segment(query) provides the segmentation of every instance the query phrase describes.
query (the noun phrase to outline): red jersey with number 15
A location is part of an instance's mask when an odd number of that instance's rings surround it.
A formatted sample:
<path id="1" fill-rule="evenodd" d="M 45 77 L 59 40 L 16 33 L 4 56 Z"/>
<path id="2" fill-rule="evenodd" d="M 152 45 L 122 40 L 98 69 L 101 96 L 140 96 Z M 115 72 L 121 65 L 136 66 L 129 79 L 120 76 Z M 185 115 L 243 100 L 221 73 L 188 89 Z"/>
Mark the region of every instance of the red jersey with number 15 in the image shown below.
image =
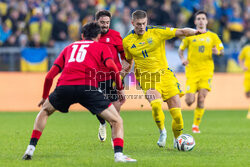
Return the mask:
<path id="1" fill-rule="evenodd" d="M 111 50 L 114 61 L 117 66 L 119 71 L 121 71 L 122 67 L 118 54 L 119 52 L 120 54 L 124 53 L 123 47 L 122 40 L 120 33 L 114 30 L 110 29 L 109 30 L 106 34 L 102 34 L 100 39 L 99 40 L 100 43 L 103 43 L 107 45 L 110 49 Z M 103 65 L 102 64 L 101 71 L 103 71 L 105 73 L 105 77 L 104 75 L 100 76 L 98 80 L 101 81 L 110 80 L 111 78 L 111 76 L 108 69 Z"/>
<path id="2" fill-rule="evenodd" d="M 97 73 L 104 64 L 107 59 L 112 58 L 112 54 L 109 48 L 104 44 L 97 42 L 89 40 L 83 40 L 81 41 L 77 41 L 65 47 L 56 60 L 55 59 L 54 65 L 58 66 L 62 72 L 61 76 L 58 80 L 57 86 L 66 85 L 88 85 L 96 87 L 98 87 L 98 83 L 96 79 L 96 75 Z"/>

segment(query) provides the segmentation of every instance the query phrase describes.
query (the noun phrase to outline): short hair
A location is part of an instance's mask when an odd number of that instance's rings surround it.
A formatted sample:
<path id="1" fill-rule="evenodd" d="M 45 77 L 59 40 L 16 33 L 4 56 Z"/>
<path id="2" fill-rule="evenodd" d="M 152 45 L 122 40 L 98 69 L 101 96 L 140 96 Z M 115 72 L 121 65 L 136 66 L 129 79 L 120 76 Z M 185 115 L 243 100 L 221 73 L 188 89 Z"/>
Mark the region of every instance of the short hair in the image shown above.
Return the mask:
<path id="1" fill-rule="evenodd" d="M 107 10 L 99 10 L 101 11 L 97 11 L 95 15 L 95 19 L 98 20 L 99 20 L 100 17 L 105 17 L 106 16 L 110 18 L 111 18 L 111 13 Z"/>
<path id="2" fill-rule="evenodd" d="M 195 20 L 197 16 L 201 14 L 203 14 L 207 17 L 205 18 L 208 18 L 208 16 L 206 12 L 201 10 L 199 10 L 194 14 L 194 18 Z"/>
<path id="3" fill-rule="evenodd" d="M 147 13 L 145 11 L 141 10 L 137 10 L 133 12 L 132 15 L 132 20 L 139 19 L 143 19 L 147 17 Z"/>
<path id="4" fill-rule="evenodd" d="M 84 39 L 88 40 L 92 40 L 92 38 L 95 38 L 99 35 L 97 34 L 101 34 L 101 28 L 98 24 L 97 22 L 91 22 L 86 24 L 81 28 L 81 32 L 83 35 Z"/>

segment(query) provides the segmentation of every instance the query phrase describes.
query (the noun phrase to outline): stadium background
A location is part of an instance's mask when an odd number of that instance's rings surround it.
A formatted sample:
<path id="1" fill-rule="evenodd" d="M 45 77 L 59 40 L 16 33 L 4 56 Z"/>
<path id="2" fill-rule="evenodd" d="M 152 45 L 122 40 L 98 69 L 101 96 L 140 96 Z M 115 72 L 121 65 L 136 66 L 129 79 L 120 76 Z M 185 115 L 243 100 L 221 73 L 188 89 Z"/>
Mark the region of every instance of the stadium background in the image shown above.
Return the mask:
<path id="1" fill-rule="evenodd" d="M 156 25 L 162 25 L 176 27 L 193 27 L 193 13 L 201 8 L 208 13 L 209 24 L 207 28 L 217 33 L 223 42 L 225 49 L 225 55 L 222 57 L 214 57 L 215 69 L 216 73 L 213 80 L 213 88 L 207 99 L 206 105 L 208 109 L 247 109 L 249 104 L 244 95 L 243 84 L 243 75 L 237 61 L 238 55 L 242 47 L 249 42 L 250 36 L 250 0 L 244 0 L 138 0 L 61 0 L 0 0 L 0 76 L 1 80 L 0 85 L 0 111 L 30 111 L 39 110 L 36 106 L 41 97 L 42 90 L 45 73 L 51 66 L 54 60 L 61 50 L 68 44 L 79 39 L 80 26 L 94 19 L 95 12 L 99 9 L 105 9 L 110 10 L 113 16 L 111 26 L 114 29 L 120 32 L 122 37 L 126 35 L 128 31 L 132 29 L 130 17 L 132 12 L 137 9 L 142 9 L 147 11 L 149 18 L 149 24 Z M 170 67 L 174 69 L 181 84 L 183 89 L 185 84 L 184 69 L 181 65 L 177 52 L 178 47 L 180 43 L 180 39 L 173 39 L 166 42 L 167 53 L 166 54 Z M 122 109 L 141 110 L 151 108 L 145 99 L 138 100 L 131 105 L 133 99 L 129 98 Z M 142 91 L 135 91 L 135 83 L 130 82 L 132 90 L 127 93 L 132 94 L 142 94 Z M 79 106 L 75 106 L 71 109 L 80 110 Z M 184 103 L 182 98 L 183 109 L 187 109 Z M 126 78 L 126 82 L 129 83 L 129 78 Z"/>

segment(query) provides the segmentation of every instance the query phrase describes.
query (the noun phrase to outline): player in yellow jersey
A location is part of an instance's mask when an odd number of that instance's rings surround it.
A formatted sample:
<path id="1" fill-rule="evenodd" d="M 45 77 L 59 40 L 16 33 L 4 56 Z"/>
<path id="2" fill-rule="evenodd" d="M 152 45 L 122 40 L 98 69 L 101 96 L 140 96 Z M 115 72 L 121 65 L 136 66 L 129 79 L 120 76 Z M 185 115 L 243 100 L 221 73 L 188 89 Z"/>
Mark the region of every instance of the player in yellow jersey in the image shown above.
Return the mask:
<path id="1" fill-rule="evenodd" d="M 244 86 L 247 98 L 250 98 L 250 43 L 248 43 L 248 44 L 244 46 L 239 56 L 239 61 L 240 65 L 245 72 L 244 77 Z M 248 119 L 250 119 L 250 106 L 248 111 L 247 118 Z"/>
<path id="2" fill-rule="evenodd" d="M 197 106 L 194 112 L 194 120 L 192 128 L 193 133 L 200 133 L 199 126 L 203 115 L 205 110 L 204 105 L 205 98 L 207 94 L 211 89 L 211 83 L 214 71 L 214 64 L 212 54 L 221 55 L 224 53 L 224 48 L 222 43 L 218 36 L 214 33 L 210 31 L 206 31 L 207 27 L 208 22 L 207 18 L 207 14 L 203 11 L 198 11 L 195 15 L 194 25 L 196 25 L 196 29 L 201 31 L 205 31 L 207 32 L 196 36 L 188 37 L 184 38 L 179 48 L 179 55 L 183 65 L 186 66 L 185 72 L 187 80 L 186 81 L 186 98 L 185 100 L 188 106 L 189 106 L 195 102 L 195 93 L 198 93 L 197 100 Z M 184 50 L 188 47 L 188 55 L 186 60 L 184 57 Z"/>
<path id="3" fill-rule="evenodd" d="M 189 36 L 199 34 L 203 32 L 189 28 L 180 29 L 172 28 L 168 28 L 160 26 L 147 26 L 147 16 L 146 12 L 141 10 L 136 10 L 132 15 L 132 23 L 134 28 L 123 40 L 123 45 L 127 61 L 130 63 L 134 60 L 135 64 L 135 72 L 136 78 L 139 82 L 141 87 L 145 94 L 147 99 L 152 107 L 152 114 L 155 121 L 160 131 L 160 135 L 159 139 L 157 143 L 159 147 L 165 147 L 167 135 L 164 123 L 165 117 L 162 108 L 162 100 L 168 104 L 169 110 L 172 117 L 172 128 L 174 135 L 175 140 L 182 132 L 183 128 L 183 120 L 181 111 L 180 96 L 183 93 L 180 89 L 179 84 L 172 71 L 168 67 L 168 63 L 166 58 L 165 47 L 165 41 L 174 37 L 185 36 Z"/>

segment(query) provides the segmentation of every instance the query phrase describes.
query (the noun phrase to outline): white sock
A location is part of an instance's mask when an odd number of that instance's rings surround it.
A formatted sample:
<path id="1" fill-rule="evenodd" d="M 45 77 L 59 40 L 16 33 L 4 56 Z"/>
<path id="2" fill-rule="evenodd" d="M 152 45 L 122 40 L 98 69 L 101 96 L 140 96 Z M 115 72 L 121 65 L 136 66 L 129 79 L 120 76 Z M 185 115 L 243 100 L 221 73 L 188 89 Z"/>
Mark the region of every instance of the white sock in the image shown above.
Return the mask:
<path id="1" fill-rule="evenodd" d="M 28 145 L 28 146 L 25 153 L 26 154 L 33 156 L 33 154 L 35 150 L 35 146 L 33 145 Z"/>
<path id="2" fill-rule="evenodd" d="M 160 133 L 166 133 L 166 129 L 165 128 L 161 130 L 159 128 Z"/>
<path id="3" fill-rule="evenodd" d="M 116 152 L 114 155 L 114 157 L 119 157 L 123 155 L 123 153 L 121 152 Z"/>
<path id="4" fill-rule="evenodd" d="M 192 128 L 196 127 L 200 127 L 198 126 L 193 124 L 192 127 Z"/>

